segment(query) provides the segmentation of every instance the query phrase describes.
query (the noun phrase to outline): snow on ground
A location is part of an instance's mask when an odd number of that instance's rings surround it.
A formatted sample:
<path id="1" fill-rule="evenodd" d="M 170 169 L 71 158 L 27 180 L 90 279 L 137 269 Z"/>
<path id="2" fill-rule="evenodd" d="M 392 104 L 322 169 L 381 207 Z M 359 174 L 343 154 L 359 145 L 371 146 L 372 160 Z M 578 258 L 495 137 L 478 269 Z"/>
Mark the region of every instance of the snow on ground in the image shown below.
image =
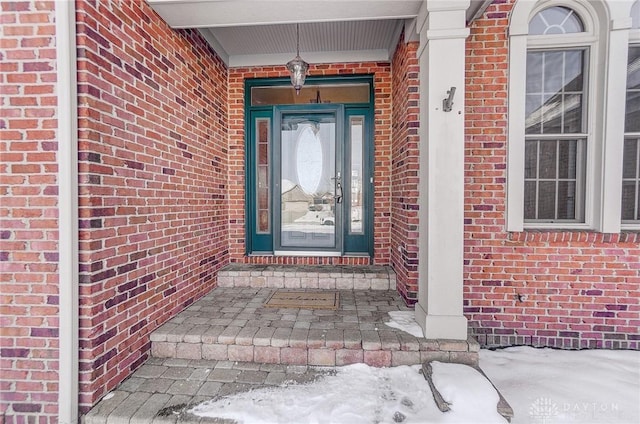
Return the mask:
<path id="1" fill-rule="evenodd" d="M 472 376 L 468 370 L 477 374 L 476 370 L 457 364 L 440 364 L 434 371 L 444 386 L 448 388 L 446 392 L 455 401 L 450 412 L 443 414 L 437 409 L 427 382 L 419 371 L 420 366 L 402 366 L 390 368 L 376 368 L 361 364 L 337 368 L 336 374 L 322 377 L 315 382 L 307 385 L 293 385 L 281 388 L 264 388 L 200 404 L 190 411 L 196 415 L 232 419 L 244 424 L 273 423 L 355 424 L 392 423 L 507 423 L 495 410 L 496 394 L 492 387 Z M 464 377 L 467 390 L 455 390 L 453 381 Z M 482 420 L 478 421 L 478 410 L 483 414 Z M 483 409 L 477 410 L 479 404 Z M 493 401 L 493 409 L 489 404 Z"/>
<path id="2" fill-rule="evenodd" d="M 394 328 L 399 329 L 408 333 L 416 337 L 424 337 L 422 329 L 419 325 L 415 320 L 415 315 L 414 311 L 390 311 L 388 313 L 391 319 L 392 320 L 384 324 L 388 326 Z"/>
<path id="3" fill-rule="evenodd" d="M 482 350 L 480 354 L 480 366 L 514 409 L 513 424 L 526 423 L 599 423 L 640 423 L 640 351 L 587 350 L 581 351 L 564 351 L 549 349 L 536 349 L 528 347 L 516 347 L 494 351 Z"/>
<path id="4" fill-rule="evenodd" d="M 433 375 L 432 380 L 442 397 L 449 405 L 450 411 L 444 414 L 448 422 L 481 424 L 479 423 L 506 423 L 505 419 L 497 412 L 496 406 L 499 400 L 499 396 L 491 383 L 474 368 L 459 364 L 432 362 Z"/>
<path id="5" fill-rule="evenodd" d="M 305 423 L 349 424 L 368 423 L 506 423 L 504 419 L 495 413 L 496 392 L 471 368 L 455 364 L 436 363 L 432 363 L 434 382 L 445 399 L 451 403 L 451 411 L 443 414 L 437 409 L 426 381 L 416 365 L 381 369 L 359 364 L 336 368 L 336 375 L 327 375 L 310 384 L 261 389 L 226 397 L 200 404 L 191 411 L 197 415 L 233 419 L 246 424 Z M 482 350 L 480 354 L 482 368 L 514 409 L 513 424 L 615 423 L 620 424 L 640 424 L 640 352 L 600 350 L 580 351 L 567 351 L 518 347 L 494 351 Z"/>
<path id="6" fill-rule="evenodd" d="M 311 384 L 259 389 L 202 403 L 189 411 L 200 416 L 226 418 L 245 424 L 266 424 L 293 423 L 306 424 L 437 423 L 507 423 L 496 411 L 498 396 L 490 383 L 470 366 L 433 362 L 433 383 L 452 409 L 445 413 L 440 412 L 434 402 L 428 383 L 420 372 L 420 366 L 404 366 L 389 368 L 375 368 L 360 364 L 335 368 L 335 374 L 326 375 Z M 570 423 L 617 424 L 640 424 L 640 352 L 603 350 L 571 351 L 515 347 L 496 351 L 482 350 L 480 354 L 480 366 L 514 409 L 512 424 L 566 424 Z M 391 321 L 386 324 L 422 338 L 422 330 L 415 321 L 413 311 L 389 312 Z"/>

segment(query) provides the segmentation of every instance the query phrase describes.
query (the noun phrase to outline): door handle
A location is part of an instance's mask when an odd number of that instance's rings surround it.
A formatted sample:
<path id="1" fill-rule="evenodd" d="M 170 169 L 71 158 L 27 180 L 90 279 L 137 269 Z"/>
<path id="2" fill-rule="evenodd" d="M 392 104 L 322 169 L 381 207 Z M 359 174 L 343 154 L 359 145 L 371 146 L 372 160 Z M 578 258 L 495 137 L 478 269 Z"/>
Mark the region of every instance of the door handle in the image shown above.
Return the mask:
<path id="1" fill-rule="evenodd" d="M 336 184 L 336 193 L 334 196 L 334 198 L 337 204 L 339 204 L 342 202 L 343 194 L 341 183 L 338 181 Z"/>
<path id="2" fill-rule="evenodd" d="M 336 177 L 332 177 L 331 179 L 335 181 L 335 192 L 334 197 L 336 204 L 340 204 L 342 201 L 343 196 L 343 192 L 341 182 L 341 176 L 340 172 L 338 172 Z"/>

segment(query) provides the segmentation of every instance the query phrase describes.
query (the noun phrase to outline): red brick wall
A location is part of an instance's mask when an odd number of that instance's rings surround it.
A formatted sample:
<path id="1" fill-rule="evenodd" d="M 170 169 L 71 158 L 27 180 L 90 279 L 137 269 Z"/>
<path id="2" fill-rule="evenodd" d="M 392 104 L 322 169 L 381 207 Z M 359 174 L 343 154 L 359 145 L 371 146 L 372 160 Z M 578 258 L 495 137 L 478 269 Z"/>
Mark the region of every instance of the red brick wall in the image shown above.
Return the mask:
<path id="1" fill-rule="evenodd" d="M 269 67 L 233 68 L 229 70 L 229 171 L 231 178 L 229 184 L 230 208 L 230 249 L 231 260 L 237 262 L 276 264 L 370 264 L 369 258 L 353 257 L 297 257 L 275 256 L 245 256 L 245 212 L 244 115 L 244 87 L 246 78 L 288 77 L 289 73 L 284 66 Z M 374 225 L 374 253 L 373 264 L 388 265 L 390 259 L 391 159 L 391 67 L 389 63 L 382 63 L 312 64 L 308 73 L 312 76 L 361 75 L 374 74 L 375 106 L 374 131 L 375 156 Z"/>
<path id="2" fill-rule="evenodd" d="M 80 334 L 81 406 L 85 410 L 124 379 L 148 357 L 150 332 L 215 286 L 217 270 L 228 262 L 228 224 L 227 69 L 196 31 L 173 31 L 142 1 L 104 2 L 78 2 L 79 159 L 80 185 L 80 265 L 81 327 Z"/>
<path id="3" fill-rule="evenodd" d="M 28 419 L 41 422 L 55 422 L 57 413 L 58 370 L 58 210 L 56 114 L 56 68 L 54 2 L 0 2 L 2 33 L 0 44 L 0 277 L 0 422 L 13 423 Z"/>
<path id="4" fill-rule="evenodd" d="M 640 233 L 609 234 L 575 231 L 527 231 L 520 233 L 505 233 L 505 221 L 507 137 L 508 19 L 513 1 L 500 0 L 493 2 L 481 18 L 473 23 L 467 45 L 465 232 L 465 312 L 470 321 L 470 326 L 481 343 L 488 346 L 519 344 L 573 348 L 601 347 L 638 349 L 640 336 Z"/>
<path id="5" fill-rule="evenodd" d="M 396 273 L 398 290 L 409 304 L 417 302 L 418 282 L 418 210 L 419 128 L 419 68 L 417 56 L 418 42 L 405 43 L 404 36 L 399 42 L 392 62 L 393 110 L 392 121 L 393 125 L 391 182 L 392 186 L 391 208 L 391 237 L 392 241 L 391 262 Z"/>

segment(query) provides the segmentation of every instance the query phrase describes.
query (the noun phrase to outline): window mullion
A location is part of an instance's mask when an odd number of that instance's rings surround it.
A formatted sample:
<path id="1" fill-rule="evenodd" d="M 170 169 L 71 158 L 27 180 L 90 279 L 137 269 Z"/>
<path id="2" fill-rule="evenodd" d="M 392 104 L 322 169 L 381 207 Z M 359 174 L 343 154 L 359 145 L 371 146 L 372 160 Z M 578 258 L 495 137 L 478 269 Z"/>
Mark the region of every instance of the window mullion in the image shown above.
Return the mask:
<path id="1" fill-rule="evenodd" d="M 545 97 L 545 90 L 546 82 L 545 77 L 546 57 L 546 53 L 542 52 L 541 69 L 541 84 L 540 91 L 541 103 L 544 103 Z M 540 123 L 540 134 L 544 134 L 544 125 L 545 127 L 544 115 L 542 115 Z M 538 164 L 539 167 L 539 161 Z"/>
<path id="2" fill-rule="evenodd" d="M 540 142 L 538 139 L 536 142 L 536 172 L 535 181 L 536 181 L 535 185 L 536 189 L 535 210 L 536 210 L 535 219 L 539 219 L 539 207 L 540 203 L 539 199 L 540 181 Z"/>
<path id="3" fill-rule="evenodd" d="M 561 87 L 559 93 L 560 97 L 561 107 L 564 111 L 566 98 L 565 91 L 565 85 L 566 63 L 566 52 L 562 52 L 562 57 L 561 82 Z M 565 125 L 565 114 L 563 113 L 560 117 L 560 133 L 564 133 Z"/>
<path id="4" fill-rule="evenodd" d="M 559 219 L 559 200 L 560 202 L 559 193 L 559 185 L 560 187 L 559 180 L 560 182 L 559 173 L 560 151 L 559 147 L 560 145 L 560 141 L 557 141 L 555 147 L 556 152 L 555 163 L 555 204 L 554 217 L 556 220 Z"/>

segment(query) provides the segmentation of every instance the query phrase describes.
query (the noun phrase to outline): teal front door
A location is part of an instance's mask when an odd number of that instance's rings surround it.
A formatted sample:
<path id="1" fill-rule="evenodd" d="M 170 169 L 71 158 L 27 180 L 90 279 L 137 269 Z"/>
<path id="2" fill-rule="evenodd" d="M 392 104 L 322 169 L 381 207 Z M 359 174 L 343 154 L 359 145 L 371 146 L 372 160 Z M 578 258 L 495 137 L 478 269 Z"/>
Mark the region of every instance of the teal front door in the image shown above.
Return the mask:
<path id="1" fill-rule="evenodd" d="M 318 106 L 306 110 L 299 107 L 279 107 L 275 109 L 276 119 L 273 202 L 275 206 L 274 211 L 275 253 L 292 254 L 322 252 L 328 254 L 342 254 L 344 192 L 342 179 L 343 173 L 343 151 L 339 147 L 338 140 L 342 141 L 342 107 L 326 107 Z"/>
<path id="2" fill-rule="evenodd" d="M 370 107 L 352 104 L 315 104 L 287 104 L 268 106 L 261 105 L 248 109 L 247 142 L 247 250 L 249 254 L 264 254 L 310 256 L 373 255 L 373 141 L 372 112 Z"/>

